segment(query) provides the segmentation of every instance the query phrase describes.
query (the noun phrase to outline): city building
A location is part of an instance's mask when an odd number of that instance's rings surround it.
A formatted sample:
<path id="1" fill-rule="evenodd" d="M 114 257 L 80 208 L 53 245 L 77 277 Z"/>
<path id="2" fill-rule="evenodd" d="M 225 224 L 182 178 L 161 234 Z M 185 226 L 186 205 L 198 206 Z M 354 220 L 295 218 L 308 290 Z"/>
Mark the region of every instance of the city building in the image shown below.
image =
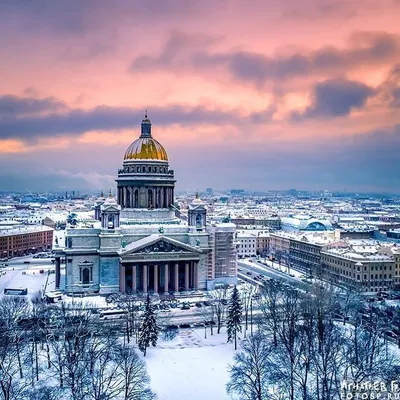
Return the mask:
<path id="1" fill-rule="evenodd" d="M 302 231 L 327 231 L 333 229 L 332 224 L 329 220 L 325 219 L 314 218 L 314 217 L 307 215 L 300 214 L 281 218 L 281 225 L 283 230 L 287 230 L 289 231 L 293 230 Z"/>
<path id="2" fill-rule="evenodd" d="M 341 246 L 336 248 L 325 249 L 321 254 L 321 264 L 322 276 L 326 279 L 339 286 L 359 292 L 377 292 L 393 290 L 399 288 L 400 267 L 400 263 L 398 255 L 398 248 L 392 250 L 388 247 L 374 240 L 351 240 L 343 242 Z"/>
<path id="3" fill-rule="evenodd" d="M 238 257 L 240 258 L 247 257 L 256 256 L 257 252 L 257 236 L 255 233 L 248 231 L 237 231 L 236 237 L 238 244 L 237 249 Z"/>
<path id="4" fill-rule="evenodd" d="M 13 227 L 8 229 L 0 228 L 0 258 L 9 258 L 50 250 L 52 249 L 53 241 L 53 229 L 46 226 L 20 226 L 18 227 Z"/>
<path id="5" fill-rule="evenodd" d="M 400 240 L 400 229 L 392 229 L 394 230 L 389 230 L 386 235 L 387 235 L 387 238 L 398 240 Z"/>
<path id="6" fill-rule="evenodd" d="M 256 237 L 256 241 L 257 255 L 266 256 L 270 251 L 269 252 L 270 244 L 270 234 L 267 232 L 258 232 L 257 236 Z"/>
<path id="7" fill-rule="evenodd" d="M 271 256 L 279 263 L 303 272 L 311 276 L 319 276 L 321 267 L 321 251 L 340 242 L 340 239 L 334 231 L 326 232 L 298 232 L 292 231 L 288 232 L 280 231 L 270 233 L 269 238 L 269 251 Z"/>
<path id="8" fill-rule="evenodd" d="M 207 207 L 197 195 L 189 205 L 187 215 L 183 216 L 174 204 L 175 179 L 173 170 L 169 169 L 169 162 L 166 150 L 151 134 L 152 125 L 146 114 L 141 125 L 141 135 L 126 150 L 123 162 L 117 178 L 117 199 L 110 193 L 107 198 L 100 197 L 95 204 L 94 217 L 97 221 L 92 227 L 82 227 L 81 223 L 74 227 L 67 227 L 65 240 L 56 250 L 56 286 L 69 294 L 82 293 L 102 293 L 125 292 L 141 294 L 153 293 L 162 295 L 175 292 L 212 289 L 217 282 L 232 284 L 237 283 L 236 244 L 236 227 L 232 222 L 210 223 L 207 218 Z M 60 263 L 62 258 L 66 258 L 66 270 L 65 279 L 61 275 Z"/>
<path id="9" fill-rule="evenodd" d="M 232 217 L 231 222 L 235 223 L 239 227 L 245 228 L 250 226 L 254 228 L 258 227 L 267 228 L 271 230 L 279 230 L 281 227 L 281 221 L 279 217 L 263 216 L 265 217 L 242 216 L 235 216 L 237 217 Z"/>

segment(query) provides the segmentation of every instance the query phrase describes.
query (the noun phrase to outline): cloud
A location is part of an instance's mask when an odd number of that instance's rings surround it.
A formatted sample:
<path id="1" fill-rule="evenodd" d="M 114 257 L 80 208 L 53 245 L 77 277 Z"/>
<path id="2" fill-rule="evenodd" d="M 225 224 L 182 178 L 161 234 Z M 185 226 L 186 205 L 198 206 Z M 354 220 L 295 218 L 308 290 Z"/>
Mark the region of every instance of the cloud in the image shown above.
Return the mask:
<path id="1" fill-rule="evenodd" d="M 338 74 L 360 66 L 371 65 L 380 65 L 385 62 L 398 59 L 400 52 L 400 40 L 398 36 L 384 32 L 356 32 L 349 37 L 348 48 L 339 48 L 328 46 L 306 53 L 296 53 L 285 55 L 266 56 L 265 54 L 247 51 L 213 52 L 207 46 L 200 50 L 196 47 L 190 50 L 187 41 L 175 41 L 176 34 L 169 38 L 158 55 L 143 55 L 135 58 L 131 63 L 130 71 L 170 69 L 176 71 L 185 71 L 185 69 L 207 70 L 211 73 L 215 72 L 215 67 L 223 67 L 236 79 L 243 82 L 258 84 L 268 81 L 277 81 L 313 75 L 325 75 L 333 73 Z"/>
<path id="2" fill-rule="evenodd" d="M 382 101 L 388 105 L 388 107 L 396 108 L 400 108 L 400 64 L 396 64 L 391 70 L 388 75 L 387 79 L 380 85 L 379 90 L 381 97 Z"/>
<path id="3" fill-rule="evenodd" d="M 137 128 L 138 124 L 143 119 L 144 110 L 124 107 L 99 106 L 88 110 L 76 109 L 68 109 L 60 113 L 52 113 L 45 115 L 39 115 L 19 116 L 28 110 L 32 112 L 38 112 L 55 108 L 61 103 L 54 99 L 50 100 L 38 100 L 18 98 L 14 96 L 4 96 L 7 100 L 11 97 L 12 101 L 5 101 L 4 105 L 11 104 L 8 108 L 4 106 L 4 117 L 0 118 L 0 139 L 20 139 L 24 140 L 42 137 L 50 137 L 67 134 L 78 135 L 92 131 L 110 131 L 128 128 Z M 178 124 L 182 126 L 201 125 L 211 124 L 215 125 L 234 124 L 243 124 L 249 121 L 264 121 L 271 116 L 271 110 L 244 115 L 238 110 L 208 109 L 202 106 L 191 107 L 180 105 L 171 105 L 163 107 L 149 107 L 149 115 L 158 125 L 163 126 Z"/>
<path id="4" fill-rule="evenodd" d="M 226 189 L 237 187 L 253 190 L 286 189 L 290 188 L 316 190 L 341 190 L 345 188 L 356 191 L 399 192 L 400 182 L 400 165 L 398 161 L 398 150 L 400 146 L 400 126 L 368 132 L 358 132 L 353 135 L 341 136 L 339 141 L 332 139 L 328 125 L 323 130 L 312 139 L 300 137 L 287 141 L 272 136 L 262 142 L 252 143 L 246 140 L 245 135 L 224 141 L 222 145 L 210 146 L 207 141 L 167 140 L 162 141 L 168 152 L 170 166 L 175 172 L 178 190 L 212 187 L 216 189 Z M 122 165 L 123 156 L 126 145 L 118 143 L 105 146 L 92 144 L 75 146 L 69 149 L 58 149 L 51 152 L 46 151 L 25 153 L 23 158 L 12 155 L 5 155 L 0 158 L 0 186 L 5 190 L 67 190 L 116 189 L 113 181 L 116 177 L 118 168 Z"/>
<path id="5" fill-rule="evenodd" d="M 42 171 L 39 173 L 33 173 L 25 170 L 23 174 L 12 171 L 6 174 L 0 173 L 0 186 L 3 190 L 20 192 L 21 191 L 46 192 L 51 191 L 80 190 L 88 192 L 95 190 L 107 190 L 111 187 L 114 192 L 115 180 L 115 176 L 100 174 L 95 172 L 81 173 L 72 173 L 62 170 L 56 171 Z"/>
<path id="6" fill-rule="evenodd" d="M 343 79 L 334 79 L 317 83 L 314 88 L 312 105 L 302 113 L 295 112 L 293 115 L 294 119 L 305 118 L 332 117 L 343 116 L 349 114 L 352 109 L 363 107 L 370 96 L 374 95 L 375 91 L 368 86 L 360 82 Z"/>
<path id="7" fill-rule="evenodd" d="M 0 118 L 9 116 L 14 117 L 22 115 L 37 114 L 43 112 L 48 112 L 55 111 L 66 108 L 66 105 L 62 102 L 53 97 L 49 97 L 41 99 L 30 97 L 20 97 L 13 95 L 0 95 Z"/>
<path id="8" fill-rule="evenodd" d="M 40 0 L 31 1 L 27 0 L 18 1 L 12 0 L 0 0 L 0 15 L 9 19 L 13 19 L 17 28 L 34 33 L 45 33 L 50 32 L 54 34 L 68 36 L 79 36 L 86 35 L 92 31 L 98 31 L 115 21 L 128 21 L 138 24 L 142 22 L 151 24 L 157 20 L 164 20 L 174 18 L 179 19 L 183 16 L 192 14 L 208 6 L 209 2 L 194 2 L 178 0 L 161 1 L 157 0 L 120 0 L 114 4 L 106 0 L 70 0 L 66 1 Z"/>
<path id="9" fill-rule="evenodd" d="M 199 51 L 202 49 L 207 48 L 211 45 L 218 42 L 218 38 L 210 36 L 198 34 L 199 35 L 189 34 L 178 31 L 174 31 L 170 33 L 169 37 L 162 48 L 159 54 L 155 56 L 147 55 L 143 55 L 139 56 L 133 60 L 129 68 L 129 72 L 142 71 L 150 69 L 155 69 L 170 65 L 180 64 L 185 61 L 186 54 L 195 51 Z"/>

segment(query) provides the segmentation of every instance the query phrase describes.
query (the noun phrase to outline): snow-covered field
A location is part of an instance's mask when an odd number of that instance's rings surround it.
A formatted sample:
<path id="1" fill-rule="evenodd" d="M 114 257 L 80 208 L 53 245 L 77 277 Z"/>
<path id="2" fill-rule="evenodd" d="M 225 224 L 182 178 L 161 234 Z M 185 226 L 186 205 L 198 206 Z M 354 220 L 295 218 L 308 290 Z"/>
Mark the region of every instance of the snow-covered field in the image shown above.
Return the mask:
<path id="1" fill-rule="evenodd" d="M 0 270 L 3 274 L 0 278 L 0 297 L 3 296 L 4 290 L 6 288 L 12 288 L 16 289 L 23 288 L 28 288 L 28 298 L 38 297 L 44 291 L 48 275 L 47 272 L 50 267 L 48 266 L 37 266 L 24 269 L 16 269 L 14 270 L 10 267 Z M 50 273 L 48 284 L 46 290 L 54 290 L 54 283 L 55 275 Z M 44 271 L 44 273 L 40 273 L 40 269 Z"/>
<path id="2" fill-rule="evenodd" d="M 227 400 L 232 398 L 226 393 L 225 386 L 229 378 L 228 364 L 232 364 L 235 351 L 233 343 L 226 343 L 225 327 L 220 334 L 216 334 L 216 328 L 212 337 L 207 327 L 207 339 L 204 339 L 204 328 L 195 329 L 181 330 L 177 337 L 172 341 L 167 342 L 160 340 L 156 348 L 149 348 L 145 359 L 151 380 L 151 387 L 157 394 L 159 400 Z"/>

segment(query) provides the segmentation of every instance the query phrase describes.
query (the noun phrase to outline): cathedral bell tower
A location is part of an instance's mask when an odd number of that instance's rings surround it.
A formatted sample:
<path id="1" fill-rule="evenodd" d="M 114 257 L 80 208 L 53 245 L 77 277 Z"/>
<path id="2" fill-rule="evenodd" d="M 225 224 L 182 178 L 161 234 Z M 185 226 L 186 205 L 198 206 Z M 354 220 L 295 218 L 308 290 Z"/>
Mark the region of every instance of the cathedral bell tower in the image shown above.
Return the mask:
<path id="1" fill-rule="evenodd" d="M 101 218 L 101 223 L 102 229 L 113 230 L 119 228 L 120 222 L 120 212 L 121 208 L 115 199 L 110 192 L 109 197 L 105 201 L 100 207 Z"/>
<path id="2" fill-rule="evenodd" d="M 199 197 L 198 190 L 195 196 L 195 198 L 189 206 L 188 213 L 188 220 L 189 226 L 194 227 L 198 231 L 203 231 L 206 227 L 207 220 L 206 222 L 207 209 L 203 201 Z"/>

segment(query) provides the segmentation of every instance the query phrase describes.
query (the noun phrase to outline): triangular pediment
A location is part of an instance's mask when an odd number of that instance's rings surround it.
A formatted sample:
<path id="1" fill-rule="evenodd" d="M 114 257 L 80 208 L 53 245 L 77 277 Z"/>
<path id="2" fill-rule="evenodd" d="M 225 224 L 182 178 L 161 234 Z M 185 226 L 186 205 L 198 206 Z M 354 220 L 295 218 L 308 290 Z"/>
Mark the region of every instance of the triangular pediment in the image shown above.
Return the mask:
<path id="1" fill-rule="evenodd" d="M 198 254 L 203 253 L 201 249 L 189 245 L 170 238 L 160 234 L 154 234 L 141 239 L 136 241 L 129 244 L 119 252 L 121 257 L 123 257 L 138 254 L 176 254 L 183 253 L 187 254 L 190 253 L 198 255 Z"/>
<path id="2" fill-rule="evenodd" d="M 105 205 L 105 206 L 103 205 L 101 209 L 102 211 L 113 212 L 117 212 L 119 211 L 119 207 L 116 203 L 116 205 Z"/>

